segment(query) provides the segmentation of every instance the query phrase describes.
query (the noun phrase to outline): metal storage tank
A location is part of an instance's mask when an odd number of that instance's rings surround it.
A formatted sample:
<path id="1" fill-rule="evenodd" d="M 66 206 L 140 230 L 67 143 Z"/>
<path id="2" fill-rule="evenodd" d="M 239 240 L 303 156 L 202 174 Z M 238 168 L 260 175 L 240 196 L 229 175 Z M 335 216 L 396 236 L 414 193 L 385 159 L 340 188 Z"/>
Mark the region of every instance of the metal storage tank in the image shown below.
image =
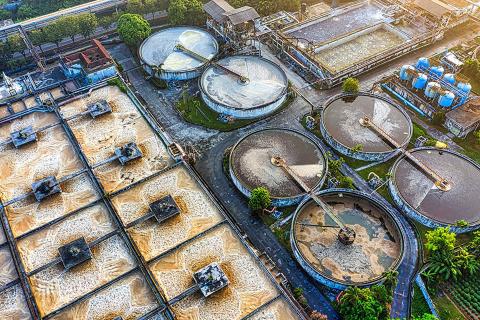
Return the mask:
<path id="1" fill-rule="evenodd" d="M 425 68 L 423 69 L 428 69 L 430 67 L 430 63 L 428 58 L 424 57 L 422 57 L 417 61 L 416 68 L 420 69 Z"/>
<path id="2" fill-rule="evenodd" d="M 428 78 L 426 74 L 420 73 L 415 77 L 413 78 L 412 85 L 415 89 L 419 89 L 419 90 L 424 88 L 428 80 Z"/>
<path id="3" fill-rule="evenodd" d="M 412 80 L 413 76 L 413 71 L 414 73 L 415 69 L 413 66 L 409 65 L 403 65 L 400 71 L 400 79 L 404 81 L 408 81 Z"/>
<path id="4" fill-rule="evenodd" d="M 456 81 L 455 78 L 455 74 L 449 73 L 448 73 L 444 75 L 443 80 L 452 85 L 454 85 Z"/>
<path id="5" fill-rule="evenodd" d="M 431 228 L 446 226 L 451 226 L 455 232 L 467 232 L 480 227 L 480 198 L 478 194 L 480 187 L 480 166 L 472 160 L 458 153 L 449 150 L 430 148 L 411 149 L 411 154 L 438 175 L 447 180 L 451 190 L 443 191 L 436 187 L 435 181 L 425 172 L 404 156 L 398 159 L 391 169 L 391 178 L 389 182 L 390 192 L 396 204 L 411 218 Z M 466 227 L 454 226 L 458 220 L 465 220 L 470 224 Z"/>
<path id="6" fill-rule="evenodd" d="M 434 75 L 435 75 L 440 78 L 441 78 L 444 72 L 444 68 L 441 66 L 433 66 L 432 68 L 431 66 L 430 73 Z"/>
<path id="7" fill-rule="evenodd" d="M 455 94 L 449 91 L 446 91 L 445 93 L 440 96 L 438 102 L 440 107 L 446 108 L 451 107 L 453 103 L 455 98 Z"/>
<path id="8" fill-rule="evenodd" d="M 273 205 L 279 207 L 297 204 L 305 197 L 305 193 L 290 177 L 282 168 L 272 165 L 271 160 L 273 156 L 282 156 L 288 164 L 305 182 L 312 189 L 320 188 L 325 180 L 327 169 L 327 160 L 324 152 L 320 145 L 310 137 L 295 130 L 270 128 L 257 131 L 247 135 L 239 140 L 232 149 L 229 159 L 229 170 L 230 176 L 235 185 L 246 197 L 250 197 L 252 190 L 257 187 L 264 187 L 269 190 Z"/>
<path id="9" fill-rule="evenodd" d="M 306 198 L 298 207 L 293 217 L 290 238 L 291 245 L 294 255 L 299 263 L 309 275 L 322 284 L 335 289 L 341 290 L 353 285 L 363 287 L 372 285 L 382 281 L 384 272 L 396 269 L 403 258 L 404 253 L 403 246 L 405 236 L 396 217 L 387 208 L 367 194 L 349 189 L 330 189 L 316 194 L 329 205 L 334 214 L 346 225 L 357 233 L 354 243 L 347 246 L 338 240 L 339 228 L 321 227 L 335 225 L 334 221 L 310 198 Z"/>
<path id="10" fill-rule="evenodd" d="M 274 63 L 264 58 L 256 56 L 236 56 L 228 57 L 210 65 L 205 71 L 199 81 L 202 97 L 206 104 L 214 111 L 232 116 L 236 118 L 243 119 L 261 117 L 269 114 L 278 109 L 287 98 L 288 80 L 284 71 Z"/>
<path id="11" fill-rule="evenodd" d="M 438 97 L 442 88 L 440 84 L 437 82 L 432 81 L 427 84 L 425 91 L 425 95 L 429 98 L 433 99 L 437 97 Z"/>
<path id="12" fill-rule="evenodd" d="M 466 93 L 467 95 L 470 94 L 472 87 L 470 83 L 466 83 L 460 82 L 457 84 L 457 88 L 462 91 Z"/>
<path id="13" fill-rule="evenodd" d="M 363 117 L 368 116 L 376 125 L 380 127 L 396 141 L 402 146 L 407 145 L 412 135 L 412 123 L 410 118 L 405 111 L 384 97 L 366 93 L 362 93 L 357 96 L 342 95 L 338 95 L 328 100 L 323 107 L 320 125 L 320 130 L 326 142 L 339 152 L 349 157 L 365 161 L 380 161 L 388 157 L 396 150 L 387 142 L 378 135 L 370 128 L 365 127 L 359 122 Z M 358 146 L 363 147 L 359 151 Z"/>
<path id="14" fill-rule="evenodd" d="M 197 58 L 178 49 L 177 45 L 181 45 L 204 58 L 210 60 L 216 56 L 218 52 L 218 44 L 214 37 L 203 29 L 188 26 L 190 27 L 175 27 L 163 29 L 153 34 L 143 42 L 139 50 L 139 54 L 142 65 L 144 69 L 148 74 L 163 80 L 172 81 L 186 80 L 198 77 L 207 63 L 201 59 Z"/>

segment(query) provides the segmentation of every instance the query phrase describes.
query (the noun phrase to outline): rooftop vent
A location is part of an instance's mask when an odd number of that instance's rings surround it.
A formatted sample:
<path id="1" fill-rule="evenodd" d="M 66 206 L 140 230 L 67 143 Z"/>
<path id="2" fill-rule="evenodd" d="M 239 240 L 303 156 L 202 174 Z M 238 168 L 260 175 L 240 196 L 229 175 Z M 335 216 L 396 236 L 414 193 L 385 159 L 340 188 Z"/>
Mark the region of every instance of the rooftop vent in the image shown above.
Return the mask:
<path id="1" fill-rule="evenodd" d="M 68 270 L 92 258 L 92 254 L 88 245 L 84 237 L 75 240 L 63 246 L 58 249 L 60 254 L 61 259 L 65 269 Z"/>
<path id="2" fill-rule="evenodd" d="M 131 161 L 132 161 L 141 157 L 142 157 L 142 153 L 141 152 L 135 143 L 129 143 L 122 147 L 120 147 L 115 149 L 115 154 L 122 165 L 124 165 Z"/>
<path id="3" fill-rule="evenodd" d="M 37 139 L 37 135 L 34 131 L 31 125 L 27 127 L 22 129 L 11 133 L 11 138 L 12 142 L 16 148 L 18 148 L 22 146 L 36 141 Z"/>
<path id="4" fill-rule="evenodd" d="M 193 274 L 194 278 L 204 297 L 207 297 L 227 286 L 229 283 L 228 279 L 223 271 L 217 263 L 213 263 L 201 269 Z"/>
<path id="5" fill-rule="evenodd" d="M 32 184 L 32 189 L 35 197 L 38 202 L 39 202 L 48 197 L 54 194 L 62 192 L 61 191 L 61 189 L 55 177 L 51 176 L 50 176 L 43 179 L 37 181 Z"/>
<path id="6" fill-rule="evenodd" d="M 112 111 L 112 109 L 109 103 L 105 100 L 101 100 L 89 106 L 88 105 L 88 110 L 91 117 L 94 118 L 98 117 L 105 114 L 113 112 Z"/>
<path id="7" fill-rule="evenodd" d="M 179 214 L 180 212 L 178 207 L 175 201 L 171 195 L 169 195 L 161 199 L 150 204 L 150 208 L 151 212 L 155 217 L 158 222 L 161 223 Z"/>

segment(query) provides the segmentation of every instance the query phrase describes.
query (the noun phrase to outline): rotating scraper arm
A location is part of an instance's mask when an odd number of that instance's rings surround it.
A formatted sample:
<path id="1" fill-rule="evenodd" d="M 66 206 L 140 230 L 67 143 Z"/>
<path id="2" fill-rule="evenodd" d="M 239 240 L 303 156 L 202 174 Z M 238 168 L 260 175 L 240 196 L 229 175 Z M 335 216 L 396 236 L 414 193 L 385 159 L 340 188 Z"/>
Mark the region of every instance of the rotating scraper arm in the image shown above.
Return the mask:
<path id="1" fill-rule="evenodd" d="M 408 151 L 402 148 L 400 144 L 393 139 L 390 135 L 381 128 L 374 123 L 368 116 L 365 116 L 359 120 L 359 121 L 362 126 L 369 128 L 382 138 L 387 141 L 393 146 L 398 149 L 409 159 L 432 179 L 435 181 L 435 185 L 442 191 L 447 191 L 451 189 L 451 183 L 446 179 L 442 177 L 429 167 L 414 156 Z"/>
<path id="2" fill-rule="evenodd" d="M 181 44 L 176 44 L 176 49 L 192 57 L 197 60 L 208 64 L 208 63 L 213 65 L 218 68 L 224 70 L 224 71 L 237 77 L 243 82 L 247 82 L 249 79 L 246 77 L 242 75 L 217 63 L 211 61 L 207 58 L 193 51 L 188 49 L 184 46 Z"/>
<path id="3" fill-rule="evenodd" d="M 331 209 L 328 204 L 327 204 L 318 197 L 312 191 L 298 175 L 289 167 L 284 159 L 278 156 L 274 156 L 272 159 L 272 164 L 283 169 L 304 191 L 308 193 L 311 197 L 325 212 L 341 229 L 347 232 L 349 230 L 344 224 Z"/>

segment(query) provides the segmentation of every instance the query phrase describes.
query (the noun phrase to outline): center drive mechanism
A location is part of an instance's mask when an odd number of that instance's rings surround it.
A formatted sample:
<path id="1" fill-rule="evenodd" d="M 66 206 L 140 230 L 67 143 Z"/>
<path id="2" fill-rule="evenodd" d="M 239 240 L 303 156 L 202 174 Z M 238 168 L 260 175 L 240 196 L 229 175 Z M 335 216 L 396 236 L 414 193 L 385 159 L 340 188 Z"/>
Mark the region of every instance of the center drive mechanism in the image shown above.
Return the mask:
<path id="1" fill-rule="evenodd" d="M 320 199 L 292 169 L 288 166 L 286 162 L 282 157 L 278 156 L 273 156 L 271 159 L 271 163 L 275 166 L 280 167 L 308 194 L 325 212 L 336 224 L 340 229 L 338 235 L 338 239 L 342 244 L 347 245 L 351 245 L 355 241 L 356 235 L 355 231 L 351 228 L 345 225 L 337 216 L 331 209 L 329 205 Z"/>

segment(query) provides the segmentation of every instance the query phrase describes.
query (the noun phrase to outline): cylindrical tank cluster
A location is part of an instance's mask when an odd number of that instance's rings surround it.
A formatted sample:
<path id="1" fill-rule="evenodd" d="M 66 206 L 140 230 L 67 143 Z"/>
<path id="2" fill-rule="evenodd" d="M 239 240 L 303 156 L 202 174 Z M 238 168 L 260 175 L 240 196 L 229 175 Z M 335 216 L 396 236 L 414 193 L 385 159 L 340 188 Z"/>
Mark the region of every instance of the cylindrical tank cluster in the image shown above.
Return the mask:
<path id="1" fill-rule="evenodd" d="M 428 58 L 422 57 L 417 62 L 415 66 L 409 65 L 404 65 L 400 70 L 400 80 L 410 82 L 415 90 L 423 90 L 426 97 L 431 100 L 438 99 L 437 102 L 440 107 L 444 108 L 448 108 L 452 106 L 457 96 L 458 91 L 454 90 L 450 86 L 457 88 L 465 94 L 459 94 L 461 101 L 465 101 L 471 91 L 471 84 L 463 82 L 458 82 L 454 73 L 445 73 L 445 70 L 443 66 L 431 66 Z M 428 80 L 432 77 L 431 81 Z M 446 89 L 450 87 L 450 90 Z"/>

